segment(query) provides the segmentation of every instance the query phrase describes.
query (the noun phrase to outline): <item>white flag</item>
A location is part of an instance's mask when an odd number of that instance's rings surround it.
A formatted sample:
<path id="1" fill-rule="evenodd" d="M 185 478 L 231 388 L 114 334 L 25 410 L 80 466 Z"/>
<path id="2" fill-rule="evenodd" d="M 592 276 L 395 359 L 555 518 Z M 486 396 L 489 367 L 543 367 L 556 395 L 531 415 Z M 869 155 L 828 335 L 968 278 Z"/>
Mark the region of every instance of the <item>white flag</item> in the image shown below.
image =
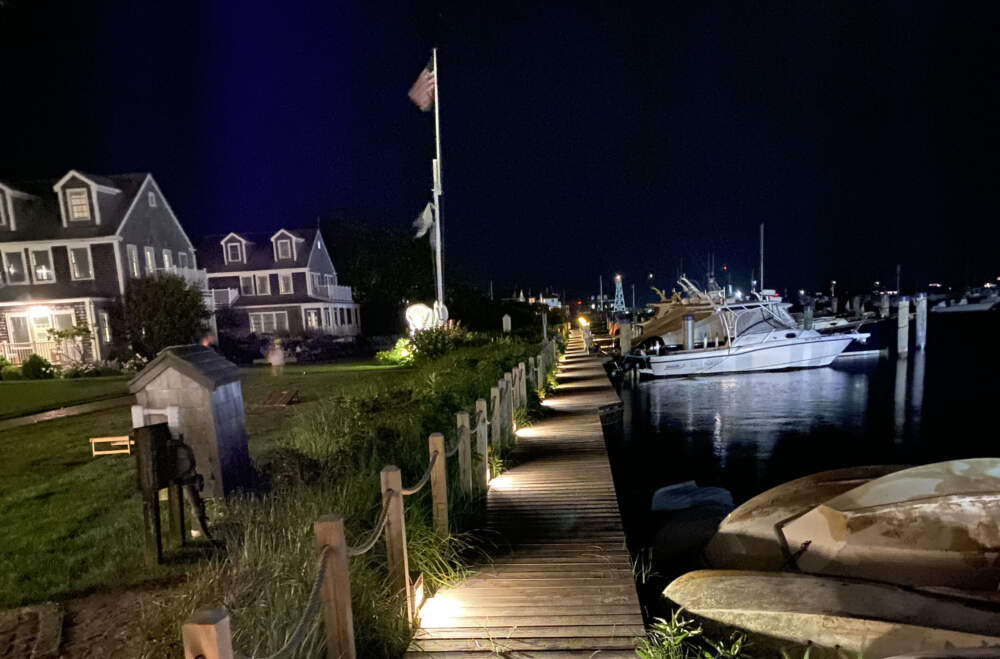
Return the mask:
<path id="1" fill-rule="evenodd" d="M 413 223 L 414 228 L 416 228 L 417 232 L 414 238 L 421 238 L 434 226 L 434 216 L 433 212 L 434 208 L 432 202 L 428 202 L 425 208 Z"/>

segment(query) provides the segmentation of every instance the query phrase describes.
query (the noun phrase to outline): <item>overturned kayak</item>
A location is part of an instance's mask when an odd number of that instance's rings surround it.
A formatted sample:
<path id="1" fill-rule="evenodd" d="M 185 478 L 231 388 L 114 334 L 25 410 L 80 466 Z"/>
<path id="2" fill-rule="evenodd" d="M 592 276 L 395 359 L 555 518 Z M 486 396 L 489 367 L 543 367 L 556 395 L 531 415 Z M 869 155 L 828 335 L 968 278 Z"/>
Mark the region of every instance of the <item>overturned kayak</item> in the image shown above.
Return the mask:
<path id="1" fill-rule="evenodd" d="M 701 570 L 686 574 L 672 582 L 664 592 L 666 597 L 712 626 L 738 627 L 750 633 L 758 649 L 769 646 L 776 651 L 789 644 L 811 645 L 831 650 L 830 657 L 843 650 L 872 659 L 919 651 L 965 648 L 993 648 L 1000 654 L 1000 608 L 986 603 L 976 603 L 919 592 L 888 584 L 849 579 L 776 572 Z M 810 656 L 825 656 L 814 651 Z"/>
<path id="2" fill-rule="evenodd" d="M 1000 583 L 1000 458 L 980 458 L 944 462 L 903 469 L 896 467 L 850 469 L 818 474 L 787 483 L 750 500 L 726 516 L 704 554 L 710 566 L 740 569 L 790 570 L 813 574 L 869 579 L 916 587 L 933 587 L 996 592 Z"/>

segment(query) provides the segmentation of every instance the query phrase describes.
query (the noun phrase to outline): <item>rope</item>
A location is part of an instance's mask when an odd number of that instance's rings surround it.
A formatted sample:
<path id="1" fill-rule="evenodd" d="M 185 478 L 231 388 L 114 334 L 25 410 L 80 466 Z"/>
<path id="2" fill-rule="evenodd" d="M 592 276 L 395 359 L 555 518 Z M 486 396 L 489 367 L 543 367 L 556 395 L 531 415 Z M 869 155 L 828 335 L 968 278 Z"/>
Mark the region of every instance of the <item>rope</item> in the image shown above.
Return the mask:
<path id="1" fill-rule="evenodd" d="M 317 614 L 321 603 L 321 589 L 326 569 L 326 555 L 332 548 L 327 545 L 322 548 L 317 561 L 317 573 L 301 617 L 290 637 L 278 651 L 265 657 L 251 657 L 247 659 L 284 659 L 291 656 L 298 649 Z"/>
<path id="2" fill-rule="evenodd" d="M 459 446 L 459 442 L 457 439 L 452 448 L 446 451 L 445 456 L 447 459 L 453 456 L 457 453 Z"/>
<path id="3" fill-rule="evenodd" d="M 426 471 L 417 484 L 412 487 L 402 489 L 402 494 L 405 496 L 409 496 L 419 492 L 428 481 L 434 464 L 438 456 L 438 452 L 436 450 L 431 457 Z"/>
<path id="4" fill-rule="evenodd" d="M 383 502 L 379 518 L 373 531 L 369 537 L 363 544 L 358 547 L 347 546 L 346 550 L 347 556 L 351 557 L 363 554 L 369 551 L 375 544 L 384 529 L 387 519 L 389 501 L 394 494 L 393 490 L 386 491 L 386 497 Z"/>

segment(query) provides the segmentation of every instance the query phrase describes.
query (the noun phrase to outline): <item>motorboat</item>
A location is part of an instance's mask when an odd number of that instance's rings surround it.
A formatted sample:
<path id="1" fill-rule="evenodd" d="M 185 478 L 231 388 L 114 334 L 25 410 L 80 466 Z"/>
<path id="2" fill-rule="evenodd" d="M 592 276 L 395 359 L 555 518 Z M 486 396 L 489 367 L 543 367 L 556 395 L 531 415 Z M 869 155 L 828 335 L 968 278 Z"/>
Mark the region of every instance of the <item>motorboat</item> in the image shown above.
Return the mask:
<path id="1" fill-rule="evenodd" d="M 657 377 L 680 376 L 820 367 L 828 365 L 854 341 L 866 341 L 868 334 L 855 332 L 835 334 L 824 334 L 814 330 L 799 329 L 787 311 L 788 304 L 775 297 L 760 294 L 757 299 L 741 300 L 714 297 L 700 291 L 685 279 L 680 282 L 692 303 L 676 298 L 656 317 L 655 336 L 645 327 L 636 344 L 639 348 L 626 359 L 637 361 L 640 374 Z"/>

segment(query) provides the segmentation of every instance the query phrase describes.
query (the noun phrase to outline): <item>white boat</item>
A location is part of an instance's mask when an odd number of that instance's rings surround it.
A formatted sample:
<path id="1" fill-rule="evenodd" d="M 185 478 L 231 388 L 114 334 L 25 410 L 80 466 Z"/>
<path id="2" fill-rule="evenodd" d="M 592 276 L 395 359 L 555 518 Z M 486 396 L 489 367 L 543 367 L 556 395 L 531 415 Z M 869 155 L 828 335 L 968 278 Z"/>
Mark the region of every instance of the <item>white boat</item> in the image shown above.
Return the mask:
<path id="1" fill-rule="evenodd" d="M 640 363 L 639 373 L 656 377 L 698 375 L 821 367 L 829 365 L 855 340 L 866 341 L 869 335 L 860 333 L 823 334 L 814 330 L 798 329 L 786 310 L 787 304 L 765 299 L 740 302 L 727 300 L 714 306 L 711 324 L 701 320 L 700 326 L 715 326 L 720 330 L 710 339 L 708 333 L 703 333 L 700 342 L 695 334 L 693 320 L 686 321 L 684 346 L 658 345 L 653 353 L 633 355 Z"/>

